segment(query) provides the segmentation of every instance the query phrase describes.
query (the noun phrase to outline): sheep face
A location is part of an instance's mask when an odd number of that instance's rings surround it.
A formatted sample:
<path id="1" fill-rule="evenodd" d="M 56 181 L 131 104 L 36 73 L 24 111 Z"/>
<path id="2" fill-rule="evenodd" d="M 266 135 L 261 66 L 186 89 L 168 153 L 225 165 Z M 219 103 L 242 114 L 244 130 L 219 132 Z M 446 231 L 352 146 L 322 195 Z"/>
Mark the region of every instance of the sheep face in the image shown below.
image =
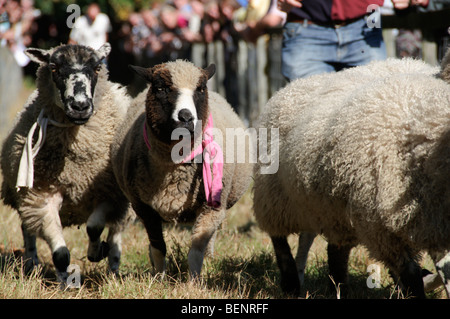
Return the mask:
<path id="1" fill-rule="evenodd" d="M 94 109 L 93 99 L 99 73 L 103 66 L 102 60 L 109 54 L 111 48 L 108 42 L 97 51 L 89 47 L 77 45 L 65 45 L 49 51 L 31 48 L 26 50 L 26 54 L 34 61 L 50 69 L 56 89 L 55 98 L 56 104 L 63 109 L 68 119 L 75 124 L 85 124 L 93 113 Z"/>
<path id="2" fill-rule="evenodd" d="M 178 128 L 184 128 L 190 131 L 192 137 L 197 125 L 205 125 L 207 121 L 208 112 L 208 102 L 207 81 L 212 77 L 215 72 L 215 65 L 211 65 L 204 69 L 196 67 L 191 63 L 186 61 L 177 60 L 173 62 L 164 63 L 148 69 L 129 65 L 136 73 L 146 79 L 151 84 L 147 94 L 146 105 L 146 110 L 147 122 L 154 135 L 160 140 L 168 144 L 175 143 L 171 138 L 172 131 Z"/>

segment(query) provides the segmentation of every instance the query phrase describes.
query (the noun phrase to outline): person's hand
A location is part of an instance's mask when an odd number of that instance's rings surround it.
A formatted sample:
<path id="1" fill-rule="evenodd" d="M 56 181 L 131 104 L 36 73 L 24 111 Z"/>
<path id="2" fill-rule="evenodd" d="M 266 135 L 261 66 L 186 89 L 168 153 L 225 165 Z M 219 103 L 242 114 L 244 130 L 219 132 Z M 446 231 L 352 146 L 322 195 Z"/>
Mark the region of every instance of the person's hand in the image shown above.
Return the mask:
<path id="1" fill-rule="evenodd" d="M 402 10 L 408 8 L 410 4 L 410 0 L 392 0 L 393 5 L 395 9 Z"/>
<path id="2" fill-rule="evenodd" d="M 402 10 L 407 8 L 411 5 L 417 6 L 421 6 L 425 7 L 428 5 L 429 1 L 430 0 L 392 0 L 393 5 L 395 9 Z"/>
<path id="3" fill-rule="evenodd" d="M 277 2 L 277 6 L 280 11 L 287 12 L 287 13 L 294 7 L 301 8 L 302 6 L 301 0 L 278 0 Z"/>
<path id="4" fill-rule="evenodd" d="M 411 0 L 411 5 L 420 6 L 424 7 L 428 6 L 429 2 L 429 0 Z"/>

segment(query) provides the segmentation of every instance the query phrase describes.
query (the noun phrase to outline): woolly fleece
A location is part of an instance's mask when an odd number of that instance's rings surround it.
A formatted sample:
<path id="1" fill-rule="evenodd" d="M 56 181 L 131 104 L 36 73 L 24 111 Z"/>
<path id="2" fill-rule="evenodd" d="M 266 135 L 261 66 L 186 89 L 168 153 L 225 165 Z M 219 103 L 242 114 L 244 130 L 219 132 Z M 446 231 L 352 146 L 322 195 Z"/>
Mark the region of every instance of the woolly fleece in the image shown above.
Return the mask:
<path id="1" fill-rule="evenodd" d="M 303 231 L 322 234 L 332 243 L 339 245 L 364 244 L 374 257 L 397 270 L 421 250 L 440 251 L 450 248 L 450 85 L 436 76 L 439 70 L 419 61 L 390 59 L 332 74 L 319 75 L 293 81 L 270 99 L 260 119 L 260 127 L 280 129 L 279 171 L 272 175 L 259 174 L 259 164 L 255 165 L 254 206 L 258 225 L 272 236 L 282 236 Z"/>
<path id="2" fill-rule="evenodd" d="M 94 97 L 94 113 L 86 124 L 67 128 L 61 128 L 49 125 L 45 143 L 35 159 L 35 183 L 32 189 L 23 188 L 18 192 L 15 187 L 19 163 L 26 138 L 30 128 L 36 120 L 40 111 L 44 107 L 46 115 L 59 122 L 69 123 L 62 109 L 56 106 L 55 101 L 58 92 L 51 78 L 51 70 L 46 64 L 37 70 L 37 88 L 28 100 L 23 110 L 17 116 L 12 129 L 2 145 L 1 166 L 3 173 L 3 181 L 1 196 L 5 203 L 17 210 L 29 231 L 39 234 L 45 223 L 42 215 L 45 211 L 40 210 L 55 193 L 60 192 L 64 199 L 60 212 L 61 226 L 84 224 L 96 205 L 105 200 L 112 201 L 118 208 L 115 215 L 108 216 L 107 223 L 117 223 L 116 227 L 121 226 L 128 203 L 117 185 L 110 162 L 109 150 L 116 128 L 125 115 L 129 100 L 124 89 L 108 81 L 106 67 L 100 71 Z"/>

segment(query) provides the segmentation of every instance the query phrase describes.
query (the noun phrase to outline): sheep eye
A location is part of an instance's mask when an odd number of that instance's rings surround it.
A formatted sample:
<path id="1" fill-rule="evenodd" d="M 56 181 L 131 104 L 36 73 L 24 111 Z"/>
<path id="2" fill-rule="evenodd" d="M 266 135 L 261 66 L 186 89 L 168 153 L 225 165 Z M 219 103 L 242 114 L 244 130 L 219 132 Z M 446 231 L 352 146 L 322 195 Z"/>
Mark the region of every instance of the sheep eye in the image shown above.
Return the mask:
<path id="1" fill-rule="evenodd" d="M 204 82 L 202 82 L 197 86 L 196 91 L 200 93 L 204 93 L 206 89 L 206 83 Z"/>
<path id="2" fill-rule="evenodd" d="M 49 65 L 52 72 L 55 73 L 57 70 L 57 68 L 55 64 L 54 63 L 50 63 Z"/>
<path id="3" fill-rule="evenodd" d="M 157 92 L 160 93 L 164 93 L 169 94 L 171 92 L 170 88 L 166 87 L 156 87 Z"/>
<path id="4" fill-rule="evenodd" d="M 95 72 L 97 74 L 101 71 L 102 65 L 100 64 L 96 67 Z"/>

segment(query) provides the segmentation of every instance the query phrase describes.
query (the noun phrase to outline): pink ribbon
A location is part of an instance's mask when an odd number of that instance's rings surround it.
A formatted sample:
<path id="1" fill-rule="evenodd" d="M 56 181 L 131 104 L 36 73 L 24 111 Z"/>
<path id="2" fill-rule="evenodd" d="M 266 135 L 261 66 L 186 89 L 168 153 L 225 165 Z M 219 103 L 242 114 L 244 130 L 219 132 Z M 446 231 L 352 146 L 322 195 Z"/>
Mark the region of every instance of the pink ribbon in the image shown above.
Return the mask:
<path id="1" fill-rule="evenodd" d="M 218 208 L 221 206 L 222 180 L 223 174 L 223 152 L 219 144 L 214 141 L 212 129 L 213 129 L 213 119 L 211 113 L 208 118 L 208 121 L 203 133 L 202 144 L 192 151 L 190 155 L 183 160 L 182 164 L 193 160 L 198 154 L 203 154 L 203 180 L 206 198 L 207 200 L 207 205 L 211 207 Z M 145 122 L 144 125 L 144 140 L 149 150 L 150 148 L 150 144 L 148 138 Z"/>

